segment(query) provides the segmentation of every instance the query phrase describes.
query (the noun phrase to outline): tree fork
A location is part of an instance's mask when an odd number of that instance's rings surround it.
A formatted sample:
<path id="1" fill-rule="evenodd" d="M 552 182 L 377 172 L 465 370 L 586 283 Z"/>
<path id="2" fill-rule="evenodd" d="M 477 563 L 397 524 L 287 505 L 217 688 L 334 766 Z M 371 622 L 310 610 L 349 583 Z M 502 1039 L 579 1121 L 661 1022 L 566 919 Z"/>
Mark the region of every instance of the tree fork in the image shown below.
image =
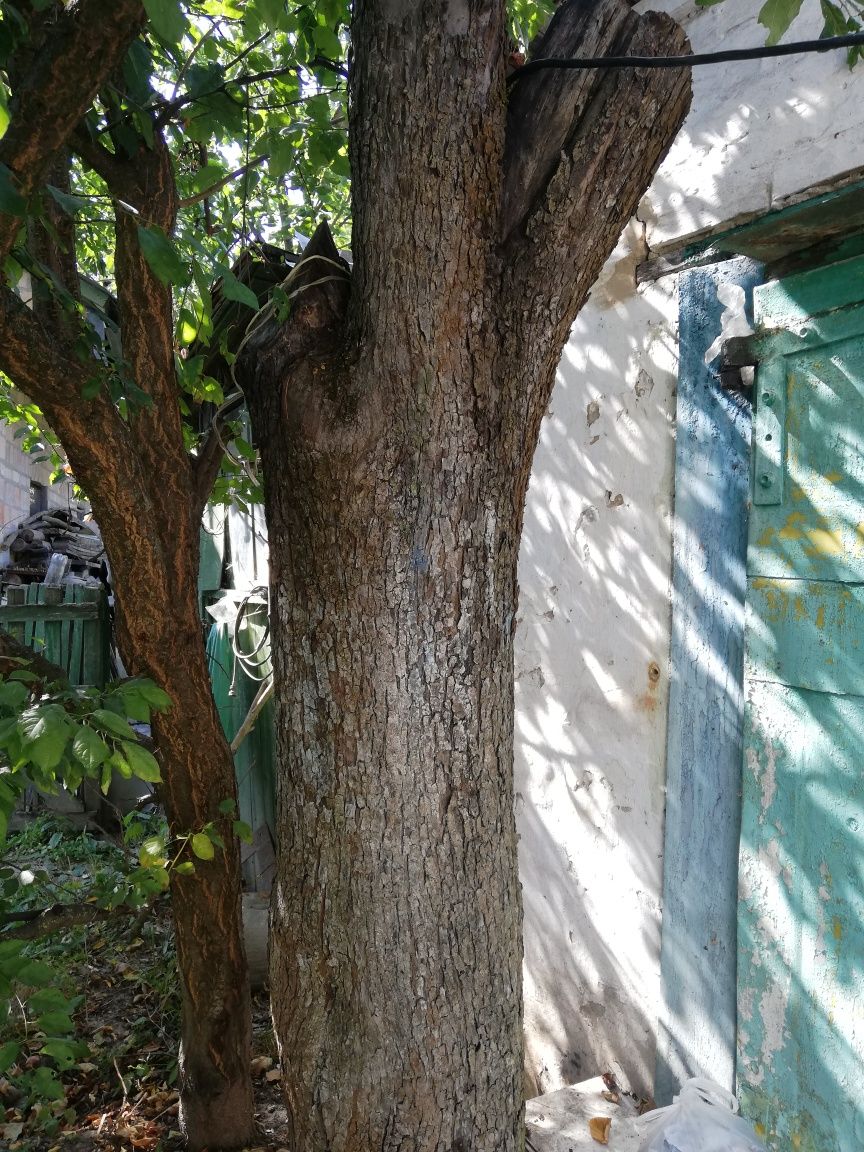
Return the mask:
<path id="1" fill-rule="evenodd" d="M 513 1151 L 522 1147 L 521 914 L 513 804 L 513 633 L 517 603 L 516 569 L 524 498 L 539 425 L 570 324 L 680 125 L 689 105 L 689 77 L 652 72 L 587 77 L 544 73 L 517 86 L 506 109 L 504 3 L 467 0 L 442 8 L 431 0 L 358 0 L 354 7 L 351 130 L 354 209 L 353 272 L 345 300 L 327 301 L 312 284 L 282 328 L 269 324 L 238 364 L 263 461 L 271 562 L 273 646 L 277 685 L 279 855 L 272 913 L 271 989 L 293 1144 L 304 1152 L 353 1152 L 358 1148 Z M 534 51 L 681 51 L 687 41 L 671 19 L 635 16 L 626 0 L 567 0 Z"/>

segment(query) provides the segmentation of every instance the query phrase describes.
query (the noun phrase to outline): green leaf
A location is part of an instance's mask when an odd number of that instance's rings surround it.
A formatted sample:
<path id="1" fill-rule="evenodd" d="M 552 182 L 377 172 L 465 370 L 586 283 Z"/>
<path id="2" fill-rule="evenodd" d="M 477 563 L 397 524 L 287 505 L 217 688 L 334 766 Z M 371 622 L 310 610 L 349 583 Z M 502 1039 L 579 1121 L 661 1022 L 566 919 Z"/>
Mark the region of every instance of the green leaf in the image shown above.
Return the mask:
<path id="1" fill-rule="evenodd" d="M 83 1001 L 83 997 L 67 998 L 57 987 L 48 987 L 33 993 L 28 999 L 28 1003 L 32 1011 L 37 1014 L 60 1011 L 69 1014 Z"/>
<path id="2" fill-rule="evenodd" d="M 191 845 L 193 853 L 199 858 L 206 861 L 214 859 L 215 853 L 215 848 L 208 836 L 203 833 L 196 833 L 191 838 Z"/>
<path id="3" fill-rule="evenodd" d="M 137 682 L 138 689 L 141 695 L 147 702 L 152 710 L 161 712 L 169 709 L 172 703 L 171 698 L 168 694 L 149 679 L 142 679 Z"/>
<path id="4" fill-rule="evenodd" d="M 218 806 L 218 811 L 224 815 L 233 815 L 236 810 L 236 804 L 233 798 L 225 798 Z"/>
<path id="5" fill-rule="evenodd" d="M 194 862 L 186 860 L 188 861 L 183 861 L 176 865 L 175 872 L 180 875 L 188 875 L 195 872 L 195 867 Z"/>
<path id="6" fill-rule="evenodd" d="M 54 968 L 40 961 L 31 960 L 25 962 L 14 974 L 16 981 L 21 985 L 34 987 L 47 986 L 55 982 L 57 978 L 57 973 Z"/>
<path id="7" fill-rule="evenodd" d="M 144 7 L 154 30 L 161 39 L 171 44 L 178 43 L 185 33 L 187 25 L 186 19 L 178 0 L 144 0 Z"/>
<path id="8" fill-rule="evenodd" d="M 12 960 L 20 954 L 24 945 L 24 941 L 12 940 L 4 940 L 0 937 L 0 962 Z"/>
<path id="9" fill-rule="evenodd" d="M 256 0 L 256 8 L 261 18 L 270 29 L 274 31 L 278 29 L 285 15 L 285 0 Z"/>
<path id="10" fill-rule="evenodd" d="M 161 780 L 160 768 L 154 756 L 140 744 L 128 741 L 123 741 L 123 753 L 128 761 L 135 776 L 146 782 L 157 783 Z"/>
<path id="11" fill-rule="evenodd" d="M 42 1045 L 41 1053 L 48 1056 L 56 1062 L 59 1070 L 64 1071 L 71 1067 L 79 1057 L 81 1046 L 72 1042 L 55 1038 L 47 1041 Z"/>
<path id="12" fill-rule="evenodd" d="M 231 271 L 226 269 L 223 274 L 221 281 L 223 294 L 226 299 L 238 302 L 246 305 L 257 313 L 259 306 L 255 293 L 238 279 Z"/>
<path id="13" fill-rule="evenodd" d="M 168 862 L 165 853 L 165 845 L 159 837 L 151 837 L 141 843 L 138 854 L 139 862 L 143 868 L 151 868 L 155 866 L 163 866 Z"/>
<path id="14" fill-rule="evenodd" d="M 29 692 L 24 684 L 16 681 L 9 680 L 0 682 L 0 706 L 16 709 L 20 709 L 21 705 L 29 698 Z M 18 675 L 16 672 L 12 675 Z"/>
<path id="15" fill-rule="evenodd" d="M 110 754 L 110 748 L 94 730 L 85 724 L 77 732 L 72 745 L 72 751 L 77 760 L 90 772 L 95 772 L 108 758 Z"/>
<path id="16" fill-rule="evenodd" d="M 63 708 L 55 704 L 38 706 L 23 713 L 19 727 L 25 738 L 22 749 L 22 755 L 43 771 L 51 771 L 60 763 L 68 742 L 72 726 Z"/>
<path id="17" fill-rule="evenodd" d="M 5 1073 L 17 1059 L 20 1049 L 18 1044 L 12 1040 L 0 1045 L 0 1073 Z"/>
<path id="18" fill-rule="evenodd" d="M 331 28 L 324 26 L 317 26 L 314 32 L 315 45 L 319 53 L 329 60 L 340 61 L 344 50 L 337 35 Z"/>
<path id="19" fill-rule="evenodd" d="M 196 193 L 200 193 L 210 188 L 222 179 L 226 174 L 226 170 L 224 165 L 211 161 L 199 170 L 192 179 L 192 191 Z"/>
<path id="20" fill-rule="evenodd" d="M 768 30 L 767 45 L 774 45 L 778 43 L 799 13 L 803 0 L 766 0 L 758 15 L 758 21 Z"/>
<path id="21" fill-rule="evenodd" d="M 26 201 L 14 184 L 11 172 L 6 165 L 0 163 L 0 211 L 9 215 L 23 217 L 26 213 Z"/>
<path id="22" fill-rule="evenodd" d="M 65 192 L 49 184 L 47 184 L 46 189 L 65 212 L 73 216 L 78 211 L 87 206 L 87 202 L 79 197 Z"/>
<path id="23" fill-rule="evenodd" d="M 146 261 L 159 280 L 166 284 L 185 284 L 189 278 L 189 270 L 171 241 L 161 228 L 138 226 L 139 245 Z"/>
<path id="24" fill-rule="evenodd" d="M 233 821 L 233 829 L 236 836 L 245 843 L 250 844 L 253 842 L 253 835 L 251 826 L 247 823 L 241 820 Z"/>
<path id="25" fill-rule="evenodd" d="M 135 741 L 135 734 L 125 719 L 110 711 L 101 708 L 95 710 L 92 715 L 92 720 L 101 730 L 125 740 Z"/>
<path id="26" fill-rule="evenodd" d="M 10 116 L 8 108 L 8 91 L 5 85 L 0 80 L 0 137 L 5 134 L 9 124 Z"/>
<path id="27" fill-rule="evenodd" d="M 43 1064 L 36 1069 L 32 1076 L 32 1083 L 34 1091 L 37 1095 L 47 1100 L 62 1100 L 65 1095 L 63 1087 L 57 1079 L 53 1071 Z"/>
<path id="28" fill-rule="evenodd" d="M 112 771 L 116 771 L 122 778 L 127 779 L 132 778 L 133 774 L 132 768 L 125 757 L 119 750 L 115 749 L 111 754 L 109 761 Z"/>
<path id="29" fill-rule="evenodd" d="M 73 1033 L 75 1029 L 70 1013 L 61 1009 L 47 1012 L 39 1016 L 38 1021 L 40 1029 L 47 1033 L 65 1035 Z M 59 974 L 54 972 L 55 980 Z"/>
<path id="30" fill-rule="evenodd" d="M 829 0 L 820 0 L 821 11 L 825 22 L 821 35 L 822 37 L 840 35 L 847 31 L 845 15 L 837 5 Z"/>

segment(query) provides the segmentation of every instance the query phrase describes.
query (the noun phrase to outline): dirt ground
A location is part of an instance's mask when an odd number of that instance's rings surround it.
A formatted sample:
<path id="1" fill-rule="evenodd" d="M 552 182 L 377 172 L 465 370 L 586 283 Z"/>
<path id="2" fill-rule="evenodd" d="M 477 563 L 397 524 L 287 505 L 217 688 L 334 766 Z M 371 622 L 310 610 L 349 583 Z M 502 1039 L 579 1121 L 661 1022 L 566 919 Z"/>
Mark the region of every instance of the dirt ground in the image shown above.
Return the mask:
<path id="1" fill-rule="evenodd" d="M 177 1119 L 178 1106 L 176 1048 L 179 1026 L 179 1002 L 169 910 L 164 899 L 144 919 L 124 915 L 113 921 L 45 938 L 31 946 L 37 958 L 55 967 L 63 994 L 83 997 L 73 1016 L 82 1057 L 67 1070 L 58 1073 L 66 1099 L 37 1102 L 27 1097 L 27 1074 L 40 1067 L 43 1035 L 36 1033 L 22 1003 L 13 998 L 11 1015 L 0 1023 L 0 1041 L 15 1040 L 23 1047 L 17 1063 L 0 1076 L 0 1148 L 15 1152 L 106 1152 L 120 1149 L 169 1152 L 183 1147 Z M 280 1080 L 266 992 L 253 997 L 254 1056 L 252 1064 L 256 1095 L 257 1141 L 248 1147 L 265 1152 L 287 1152 Z M 60 839 L 55 831 L 50 856 L 40 841 L 14 863 L 51 869 L 51 896 L 55 898 L 61 888 L 75 892 L 76 880 L 110 865 L 114 848 L 89 841 Z"/>
<path id="2" fill-rule="evenodd" d="M 167 966 L 171 977 L 171 956 L 166 956 L 165 939 L 171 928 L 164 922 L 129 943 L 103 935 L 105 943 L 76 964 L 68 974 L 86 998 L 75 1018 L 80 1037 L 87 1045 L 91 1054 L 61 1077 L 67 1095 L 57 1128 L 47 1133 L 36 1116 L 16 1109 L 15 1090 L 9 1079 L 0 1078 L 0 1100 L 6 1111 L 0 1125 L 0 1146 L 15 1152 L 104 1152 L 131 1148 L 145 1152 L 171 1152 L 184 1146 L 177 1122 L 178 1100 L 176 1085 L 176 1033 L 165 1030 L 174 1007 L 151 973 Z M 251 1149 L 267 1152 L 285 1151 L 285 1114 L 280 1092 L 280 1070 L 276 1063 L 266 993 L 253 999 L 254 1047 L 253 1066 L 259 1134 Z"/>

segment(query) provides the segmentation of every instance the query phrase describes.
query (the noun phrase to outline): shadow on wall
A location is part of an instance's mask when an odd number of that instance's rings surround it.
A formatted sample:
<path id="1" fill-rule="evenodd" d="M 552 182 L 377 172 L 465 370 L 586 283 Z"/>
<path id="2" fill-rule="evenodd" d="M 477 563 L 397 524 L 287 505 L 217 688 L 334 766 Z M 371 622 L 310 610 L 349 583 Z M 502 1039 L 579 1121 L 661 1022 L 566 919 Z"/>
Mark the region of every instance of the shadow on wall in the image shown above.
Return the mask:
<path id="1" fill-rule="evenodd" d="M 520 557 L 520 617 L 516 643 L 516 801 L 525 915 L 525 1005 L 528 1084 L 534 1092 L 547 1091 L 610 1069 L 639 1092 L 651 1092 L 659 980 L 659 940 L 666 708 L 677 303 L 672 279 L 634 294 L 634 266 L 641 256 L 638 225 L 633 225 L 579 319 L 564 355 L 534 461 Z"/>
<path id="2" fill-rule="evenodd" d="M 653 249 L 670 247 L 682 237 L 692 238 L 738 220 L 773 210 L 809 186 L 864 167 L 864 110 L 861 99 L 864 77 L 860 65 L 850 73 L 843 51 L 773 60 L 755 60 L 694 69 L 692 110 L 638 213 L 647 226 L 647 239 Z M 689 0 L 649 0 L 643 7 L 665 10 L 685 25 L 695 52 L 750 47 L 764 43 L 765 30 L 757 22 L 757 8 L 748 0 L 732 0 L 695 11 Z M 824 20 L 816 0 L 807 0 L 787 39 L 818 37 Z"/>
<path id="3" fill-rule="evenodd" d="M 516 787 L 525 916 L 525 1004 L 528 1080 L 533 1091 L 546 1091 L 611 1068 L 638 1092 L 652 1089 L 660 992 L 659 949 L 665 762 L 677 308 L 671 277 L 635 294 L 633 275 L 643 230 L 635 225 L 573 329 L 535 457 L 520 560 L 521 607 L 516 646 Z M 755 62 L 695 72 L 693 111 L 639 211 L 648 240 L 661 248 L 773 208 L 818 180 L 864 166 L 860 83 L 840 53 L 781 62 Z M 651 1 L 687 22 L 695 50 L 746 46 L 762 35 L 751 5 L 735 0 L 699 13 L 675 0 Z M 723 695 L 740 680 L 740 655 L 719 646 L 704 658 L 704 681 Z M 813 4 L 794 29 L 804 36 L 821 17 Z M 733 1023 L 726 1016 L 717 1026 L 727 1044 Z M 741 584 L 742 574 L 735 570 L 720 583 Z M 700 955 L 686 961 L 699 969 Z"/>

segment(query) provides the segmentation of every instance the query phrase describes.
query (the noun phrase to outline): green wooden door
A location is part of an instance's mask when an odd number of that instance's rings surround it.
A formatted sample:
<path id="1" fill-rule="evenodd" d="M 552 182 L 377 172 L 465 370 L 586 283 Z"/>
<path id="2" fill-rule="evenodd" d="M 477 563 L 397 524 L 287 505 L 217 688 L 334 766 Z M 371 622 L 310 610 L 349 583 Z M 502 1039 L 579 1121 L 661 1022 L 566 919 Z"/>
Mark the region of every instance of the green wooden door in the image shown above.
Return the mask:
<path id="1" fill-rule="evenodd" d="M 737 1079 L 743 1107 L 771 1149 L 787 1152 L 847 1152 L 864 1148 L 864 306 L 864 261 L 854 260 L 757 289 L 757 318 L 768 331 L 762 338 L 755 392 L 752 505 L 749 531 L 745 663 L 745 750 L 739 871 Z"/>

